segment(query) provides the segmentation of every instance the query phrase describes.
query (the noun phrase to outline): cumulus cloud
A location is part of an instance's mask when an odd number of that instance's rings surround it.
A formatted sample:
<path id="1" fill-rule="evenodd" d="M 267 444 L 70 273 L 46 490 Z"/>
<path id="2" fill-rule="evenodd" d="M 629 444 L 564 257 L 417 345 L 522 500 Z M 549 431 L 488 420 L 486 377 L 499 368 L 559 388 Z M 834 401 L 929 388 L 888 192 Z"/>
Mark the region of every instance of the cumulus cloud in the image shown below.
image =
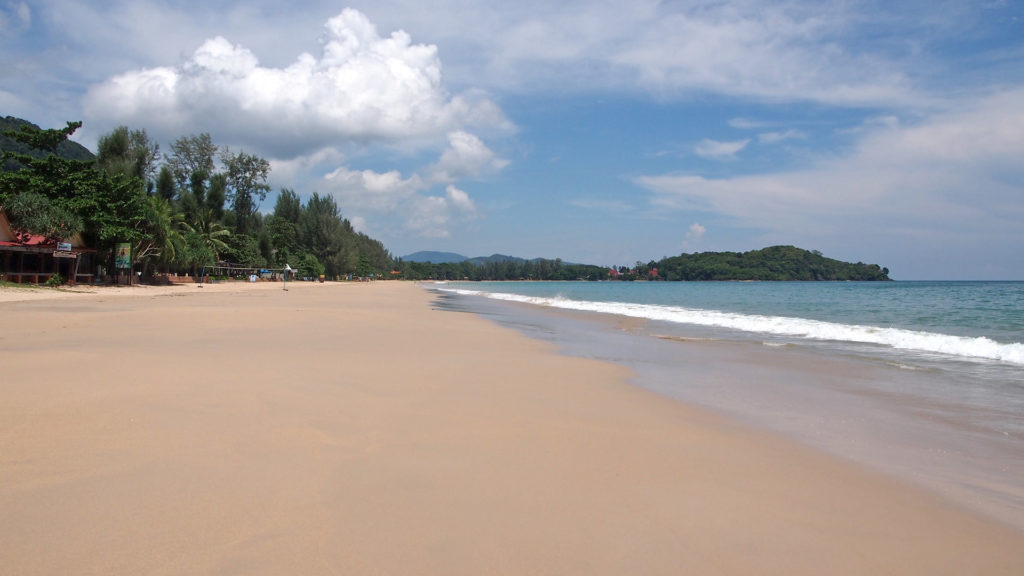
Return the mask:
<path id="1" fill-rule="evenodd" d="M 449 146 L 442 154 L 438 163 L 429 168 L 430 178 L 434 181 L 441 183 L 453 182 L 468 177 L 475 177 L 498 172 L 508 164 L 507 160 L 499 157 L 492 151 L 476 136 L 463 131 L 456 131 L 448 135 Z"/>
<path id="2" fill-rule="evenodd" d="M 347 8 L 326 22 L 320 57 L 304 52 L 285 67 L 265 67 L 252 51 L 221 36 L 206 41 L 181 65 L 153 67 L 119 74 L 89 89 L 84 104 L 87 116 L 100 122 L 146 125 L 153 133 L 177 137 L 182 126 L 206 126 L 217 138 L 261 146 L 282 157 L 302 153 L 339 141 L 368 143 L 427 142 L 470 126 L 505 127 L 509 125 L 498 107 L 478 93 L 449 95 L 442 82 L 442 65 L 436 46 L 416 43 L 401 29 L 384 38 L 363 13 Z"/>
<path id="3" fill-rule="evenodd" d="M 323 179 L 322 184 L 328 193 L 332 194 L 344 208 L 379 212 L 396 210 L 399 206 L 425 188 L 424 181 L 417 175 L 406 178 L 396 170 L 381 173 L 370 170 L 351 170 L 346 167 L 339 167 L 326 175 Z"/>
<path id="4" fill-rule="evenodd" d="M 466 214 L 473 214 L 477 211 L 475 204 L 465 191 L 459 189 L 452 185 L 446 186 L 446 199 L 453 209 Z"/>
<path id="5" fill-rule="evenodd" d="M 405 178 L 398 170 L 381 173 L 370 170 L 351 170 L 342 166 L 326 175 L 320 183 L 321 189 L 334 196 L 345 213 L 355 213 L 360 219 L 364 227 L 369 226 L 369 217 L 376 214 L 401 214 L 404 230 L 420 237 L 438 238 L 449 237 L 452 226 L 474 220 L 479 216 L 479 211 L 474 201 L 467 192 L 450 183 L 445 186 L 444 195 L 431 195 L 430 190 L 438 180 L 421 177 L 417 172 Z"/>
<path id="6" fill-rule="evenodd" d="M 747 139 L 735 141 L 718 141 L 707 139 L 702 139 L 695 148 L 695 153 L 700 157 L 717 160 L 728 160 L 734 158 L 736 154 L 742 150 L 749 144 L 751 140 Z"/>

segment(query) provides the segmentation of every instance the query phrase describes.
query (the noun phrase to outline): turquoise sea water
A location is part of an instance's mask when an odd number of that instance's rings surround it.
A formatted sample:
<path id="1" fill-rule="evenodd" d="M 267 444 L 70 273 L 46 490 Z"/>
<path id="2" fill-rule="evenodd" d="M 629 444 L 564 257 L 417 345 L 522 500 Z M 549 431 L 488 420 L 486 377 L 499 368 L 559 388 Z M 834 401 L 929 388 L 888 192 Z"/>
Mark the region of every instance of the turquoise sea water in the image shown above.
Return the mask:
<path id="1" fill-rule="evenodd" d="M 450 289 L 496 298 L 521 301 L 546 306 L 632 316 L 676 324 L 732 331 L 754 337 L 787 338 L 793 341 L 871 344 L 912 355 L 930 355 L 935 359 L 989 361 L 1024 367 L 1024 282 L 862 282 L 841 283 L 783 282 L 711 282 L 689 283 L 661 282 L 539 282 L 535 283 L 451 283 Z"/>
<path id="2" fill-rule="evenodd" d="M 791 435 L 807 443 L 921 483 L 1024 528 L 1024 282 L 886 282 L 882 283 L 666 282 L 455 282 L 425 285 L 444 301 L 443 306 L 477 313 L 534 337 L 550 340 L 567 353 L 621 363 L 632 368 L 641 386 Z"/>

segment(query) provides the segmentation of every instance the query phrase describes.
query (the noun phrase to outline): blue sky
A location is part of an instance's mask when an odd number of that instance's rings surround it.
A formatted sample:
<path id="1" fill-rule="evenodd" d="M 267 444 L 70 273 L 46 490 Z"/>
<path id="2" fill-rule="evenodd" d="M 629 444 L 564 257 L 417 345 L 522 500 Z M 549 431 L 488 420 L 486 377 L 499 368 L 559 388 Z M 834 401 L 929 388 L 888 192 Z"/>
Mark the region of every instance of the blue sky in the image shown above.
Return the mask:
<path id="1" fill-rule="evenodd" d="M 839 1 L 493 2 L 382 0 L 363 2 L 245 2 L 0 0 L 0 114 L 22 117 L 48 128 L 83 120 L 75 139 L 94 149 L 97 137 L 120 125 L 144 129 L 167 151 L 175 138 L 208 131 L 217 144 L 261 155 L 272 162 L 271 185 L 334 196 L 346 217 L 399 256 L 420 250 L 447 250 L 471 256 L 499 253 L 610 265 L 697 251 L 744 250 L 789 243 L 845 260 L 880 263 L 899 279 L 1024 279 L 1024 5 L 1019 1 Z"/>

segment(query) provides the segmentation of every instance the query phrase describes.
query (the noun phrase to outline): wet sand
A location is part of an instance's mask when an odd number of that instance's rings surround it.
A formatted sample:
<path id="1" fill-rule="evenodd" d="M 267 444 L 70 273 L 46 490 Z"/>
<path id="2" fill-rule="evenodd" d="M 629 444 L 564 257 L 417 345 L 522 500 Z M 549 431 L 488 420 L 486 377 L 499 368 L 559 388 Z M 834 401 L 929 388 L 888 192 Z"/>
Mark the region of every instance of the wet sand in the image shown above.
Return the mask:
<path id="1" fill-rule="evenodd" d="M 471 315 L 432 310 L 430 295 L 415 285 L 391 282 L 367 284 L 256 284 L 117 289 L 31 300 L 10 297 L 15 288 L 0 288 L 0 395 L 0 565 L 11 574 L 681 574 L 1024 574 L 1024 533 L 959 507 L 932 493 L 628 384 L 624 367 L 556 355 L 551 347 Z"/>

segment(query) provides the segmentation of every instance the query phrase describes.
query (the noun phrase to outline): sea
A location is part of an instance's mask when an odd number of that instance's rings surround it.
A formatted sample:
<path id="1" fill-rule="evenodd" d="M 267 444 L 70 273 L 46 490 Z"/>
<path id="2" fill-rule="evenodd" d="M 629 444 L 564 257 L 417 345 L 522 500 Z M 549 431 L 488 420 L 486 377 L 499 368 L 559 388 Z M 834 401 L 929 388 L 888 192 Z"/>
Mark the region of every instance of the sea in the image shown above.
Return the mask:
<path id="1" fill-rule="evenodd" d="M 779 434 L 929 489 L 953 501 L 1024 530 L 1024 282 L 968 282 L 896 281 L 892 282 L 459 282 L 423 284 L 436 294 L 438 309 L 473 313 L 557 346 L 561 353 L 623 364 L 632 370 L 634 385 L 713 411 L 766 432 Z"/>

